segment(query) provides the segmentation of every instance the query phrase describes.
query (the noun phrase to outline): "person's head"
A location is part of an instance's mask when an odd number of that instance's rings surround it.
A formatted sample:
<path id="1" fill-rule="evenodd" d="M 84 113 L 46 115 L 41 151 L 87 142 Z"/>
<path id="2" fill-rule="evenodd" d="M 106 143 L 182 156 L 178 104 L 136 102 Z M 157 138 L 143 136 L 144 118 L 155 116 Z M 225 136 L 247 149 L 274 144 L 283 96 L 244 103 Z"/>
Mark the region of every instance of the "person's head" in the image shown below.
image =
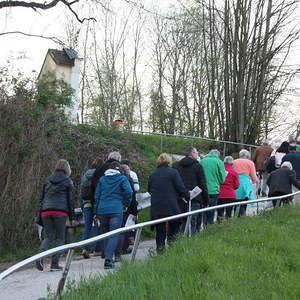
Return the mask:
<path id="1" fill-rule="evenodd" d="M 92 162 L 91 167 L 93 169 L 95 169 L 102 166 L 104 164 L 104 160 L 99 158 L 97 158 Z"/>
<path id="2" fill-rule="evenodd" d="M 108 156 L 108 160 L 113 159 L 119 161 L 121 161 L 121 154 L 119 152 L 115 151 L 114 152 L 110 152 Z"/>
<path id="3" fill-rule="evenodd" d="M 296 141 L 294 136 L 293 135 L 289 135 L 288 140 L 289 143 L 295 143 Z"/>
<path id="4" fill-rule="evenodd" d="M 275 140 L 274 140 L 272 144 L 272 148 L 276 150 L 279 148 L 282 143 L 282 140 L 281 139 L 277 139 Z"/>
<path id="5" fill-rule="evenodd" d="M 289 153 L 289 143 L 286 141 L 284 141 L 277 150 L 277 152 L 282 153 L 287 153 L 285 154 Z"/>
<path id="6" fill-rule="evenodd" d="M 129 168 L 131 164 L 131 162 L 130 161 L 125 159 L 126 160 L 122 160 L 121 163 L 122 164 L 124 164 L 128 166 Z"/>
<path id="7" fill-rule="evenodd" d="M 119 171 L 120 171 L 121 167 L 120 163 L 116 162 L 113 162 L 108 165 L 108 169 L 113 169 Z"/>
<path id="8" fill-rule="evenodd" d="M 186 150 L 185 155 L 186 157 L 190 157 L 197 160 L 199 159 L 199 155 L 197 149 L 194 147 L 190 147 Z"/>
<path id="9" fill-rule="evenodd" d="M 269 144 L 269 140 L 268 139 L 264 139 L 264 141 L 263 139 L 261 144 L 265 146 L 268 146 Z"/>
<path id="10" fill-rule="evenodd" d="M 296 152 L 297 148 L 297 145 L 293 143 L 294 144 L 290 144 L 288 150 L 289 148 L 289 152 Z"/>
<path id="11" fill-rule="evenodd" d="M 250 152 L 248 150 L 244 149 L 240 150 L 239 154 L 239 158 L 248 159 L 252 158 L 251 157 Z"/>
<path id="12" fill-rule="evenodd" d="M 220 154 L 219 150 L 215 149 L 211 149 L 213 150 L 210 150 L 209 154 L 215 155 L 215 156 L 219 157 L 220 155 Z"/>
<path id="13" fill-rule="evenodd" d="M 293 168 L 291 162 L 287 161 L 286 161 L 281 164 L 281 168 L 287 168 L 291 170 L 293 170 Z"/>
<path id="14" fill-rule="evenodd" d="M 158 166 L 166 164 L 166 165 L 170 165 L 172 163 L 172 159 L 167 153 L 164 153 L 160 154 L 156 162 Z"/>
<path id="15" fill-rule="evenodd" d="M 65 173 L 68 176 L 72 175 L 71 174 L 71 169 L 68 161 L 64 159 L 59 159 L 56 164 L 55 168 L 55 172 L 57 171 L 61 171 Z"/>
<path id="16" fill-rule="evenodd" d="M 296 142 L 299 146 L 300 143 L 300 136 L 296 138 Z"/>
<path id="17" fill-rule="evenodd" d="M 125 175 L 130 175 L 130 169 L 128 165 L 126 164 L 121 164 L 121 169 L 122 173 L 127 174 Z"/>
<path id="18" fill-rule="evenodd" d="M 226 156 L 224 159 L 224 164 L 234 165 L 232 164 L 234 164 L 234 160 L 232 156 Z"/>

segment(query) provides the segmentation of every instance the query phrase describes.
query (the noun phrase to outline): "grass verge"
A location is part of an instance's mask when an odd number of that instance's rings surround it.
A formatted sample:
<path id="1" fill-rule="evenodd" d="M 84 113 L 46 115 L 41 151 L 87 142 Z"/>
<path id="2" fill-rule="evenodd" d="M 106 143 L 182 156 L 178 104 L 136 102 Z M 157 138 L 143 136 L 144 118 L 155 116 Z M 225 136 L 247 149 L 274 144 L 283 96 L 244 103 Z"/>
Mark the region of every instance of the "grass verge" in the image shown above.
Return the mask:
<path id="1" fill-rule="evenodd" d="M 88 281 L 82 281 L 79 286 L 71 288 L 61 299 L 152 299 L 300 299 L 300 241 L 299 237 L 300 219 L 300 208 L 292 207 L 276 209 L 261 216 L 229 220 L 212 226 L 203 233 L 190 239 L 181 238 L 164 254 L 142 263 L 125 264 L 117 271 L 102 278 L 94 278 Z"/>

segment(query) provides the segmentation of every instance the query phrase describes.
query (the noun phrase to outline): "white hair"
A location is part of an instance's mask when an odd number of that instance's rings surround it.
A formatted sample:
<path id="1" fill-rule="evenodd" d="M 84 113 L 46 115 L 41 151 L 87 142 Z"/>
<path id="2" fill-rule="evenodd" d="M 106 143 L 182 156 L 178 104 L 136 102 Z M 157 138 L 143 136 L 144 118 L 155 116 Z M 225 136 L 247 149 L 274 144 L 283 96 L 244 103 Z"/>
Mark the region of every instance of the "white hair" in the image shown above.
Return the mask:
<path id="1" fill-rule="evenodd" d="M 220 155 L 220 154 L 219 150 L 215 149 L 211 149 L 213 150 L 210 150 L 209 154 L 213 154 L 219 157 Z"/>
<path id="2" fill-rule="evenodd" d="M 233 165 L 234 161 L 233 157 L 231 156 L 226 156 L 224 159 L 224 163 L 226 163 L 232 165 Z"/>
<path id="3" fill-rule="evenodd" d="M 110 152 L 108 156 L 108 159 L 114 159 L 118 161 L 121 161 L 121 154 L 119 152 L 115 151 L 114 152 Z"/>
<path id="4" fill-rule="evenodd" d="M 281 168 L 284 167 L 286 167 L 290 169 L 290 170 L 294 170 L 293 169 L 291 162 L 287 161 L 286 161 L 282 163 Z"/>
<path id="5" fill-rule="evenodd" d="M 239 157 L 242 158 L 250 159 L 251 156 L 249 151 L 245 149 L 242 149 L 239 153 Z"/>

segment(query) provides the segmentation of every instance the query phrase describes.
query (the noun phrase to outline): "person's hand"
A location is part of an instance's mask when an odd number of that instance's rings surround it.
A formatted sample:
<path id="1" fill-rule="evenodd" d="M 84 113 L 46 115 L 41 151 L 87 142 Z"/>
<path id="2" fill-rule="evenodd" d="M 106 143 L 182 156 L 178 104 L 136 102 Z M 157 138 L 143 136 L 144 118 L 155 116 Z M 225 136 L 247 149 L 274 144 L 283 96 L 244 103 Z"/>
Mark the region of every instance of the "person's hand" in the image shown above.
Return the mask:
<path id="1" fill-rule="evenodd" d="M 93 218 L 94 221 L 97 221 L 98 219 L 97 215 L 94 215 Z"/>
<path id="2" fill-rule="evenodd" d="M 129 207 L 124 207 L 123 210 L 123 212 L 126 212 L 128 208 Z"/>
<path id="3" fill-rule="evenodd" d="M 69 222 L 69 226 L 71 227 L 75 227 L 77 225 L 75 220 L 73 220 Z"/>

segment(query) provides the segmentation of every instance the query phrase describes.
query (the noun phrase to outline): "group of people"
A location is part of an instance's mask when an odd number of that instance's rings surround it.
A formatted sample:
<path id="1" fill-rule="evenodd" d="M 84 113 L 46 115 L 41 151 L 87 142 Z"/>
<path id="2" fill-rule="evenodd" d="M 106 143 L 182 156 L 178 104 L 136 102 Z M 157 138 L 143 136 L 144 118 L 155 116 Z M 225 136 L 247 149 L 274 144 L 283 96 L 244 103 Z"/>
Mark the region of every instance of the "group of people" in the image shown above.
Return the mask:
<path id="1" fill-rule="evenodd" d="M 217 149 L 213 149 L 201 160 L 197 150 L 194 146 L 187 149 L 184 158 L 172 164 L 172 158 L 165 152 L 158 157 L 156 170 L 150 175 L 148 183 L 148 191 L 151 196 L 151 220 L 175 215 L 191 210 L 239 201 L 254 200 L 255 196 L 253 186 L 258 180 L 262 183 L 260 189 L 261 195 L 279 196 L 288 194 L 292 192 L 292 184 L 300 190 L 300 154 L 297 150 L 297 145 L 292 142 L 283 142 L 274 149 L 269 146 L 267 141 L 263 141 L 262 145 L 256 149 L 252 162 L 250 152 L 243 148 L 239 153 L 239 158 L 234 160 L 232 156 L 226 156 L 222 162 L 220 158 L 220 153 Z M 140 188 L 137 174 L 130 169 L 128 161 L 122 161 L 120 152 L 111 152 L 106 162 L 97 158 L 82 177 L 79 196 L 82 206 L 84 221 L 83 239 L 87 239 L 94 235 L 102 234 L 125 226 L 130 215 L 135 221 L 137 217 L 137 208 L 136 193 Z M 66 222 L 69 217 L 70 226 L 74 225 L 73 183 L 70 177 L 71 171 L 69 163 L 61 158 L 57 163 L 53 174 L 47 178 L 42 190 L 39 215 L 44 227 L 44 238 L 38 252 L 46 251 L 54 240 L 57 247 L 63 244 Z M 130 252 L 129 245 L 133 237 L 131 232 L 119 235 L 115 235 L 93 245 L 94 255 L 105 259 L 104 268 L 114 268 L 114 262 L 120 260 L 121 254 Z M 165 223 L 155 224 L 156 234 L 156 246 L 157 252 L 164 251 L 167 242 L 172 243 L 179 234 L 184 232 L 186 227 L 186 219 L 178 219 Z M 210 211 L 204 214 L 193 215 L 191 219 L 191 233 L 195 233 L 215 221 L 215 211 Z M 234 209 L 236 215 L 241 216 L 246 214 L 247 204 L 217 210 L 217 220 L 231 217 Z M 63 269 L 59 264 L 59 254 L 52 257 L 50 270 L 54 271 Z M 91 246 L 85 246 L 82 251 L 83 258 L 89 258 L 91 253 Z M 198 186 L 201 192 L 191 200 L 191 191 Z M 41 271 L 45 268 L 42 259 L 36 262 L 37 269 Z"/>
<path id="2" fill-rule="evenodd" d="M 136 173 L 129 169 L 129 161 L 122 161 L 121 156 L 119 152 L 111 152 L 105 162 L 100 159 L 96 159 L 92 164 L 91 168 L 82 176 L 79 197 L 82 204 L 82 208 L 84 219 L 83 239 L 87 239 L 94 235 L 102 234 L 119 228 L 125 225 L 130 214 L 133 219 L 137 217 L 137 208 L 136 193 L 139 189 L 139 181 Z M 52 175 L 47 178 L 43 188 L 40 204 L 40 216 L 44 229 L 44 238 L 38 252 L 43 252 L 49 248 L 51 242 L 55 242 L 56 247 L 64 244 L 64 236 L 67 218 L 69 217 L 70 225 L 74 225 L 74 215 L 73 194 L 74 188 L 73 183 L 69 177 L 71 173 L 70 165 L 67 161 L 61 159 L 58 162 Z M 130 236 L 130 232 L 125 234 L 117 235 L 111 237 L 94 245 L 94 255 L 104 258 L 104 268 L 109 269 L 114 268 L 114 261 L 120 259 L 120 255 L 128 250 Z M 63 270 L 59 263 L 59 254 L 52 256 L 50 270 L 52 271 Z M 85 246 L 82 252 L 84 258 L 90 258 L 90 247 Z M 44 268 L 43 260 L 41 259 L 36 262 L 36 268 L 42 272 Z"/>

